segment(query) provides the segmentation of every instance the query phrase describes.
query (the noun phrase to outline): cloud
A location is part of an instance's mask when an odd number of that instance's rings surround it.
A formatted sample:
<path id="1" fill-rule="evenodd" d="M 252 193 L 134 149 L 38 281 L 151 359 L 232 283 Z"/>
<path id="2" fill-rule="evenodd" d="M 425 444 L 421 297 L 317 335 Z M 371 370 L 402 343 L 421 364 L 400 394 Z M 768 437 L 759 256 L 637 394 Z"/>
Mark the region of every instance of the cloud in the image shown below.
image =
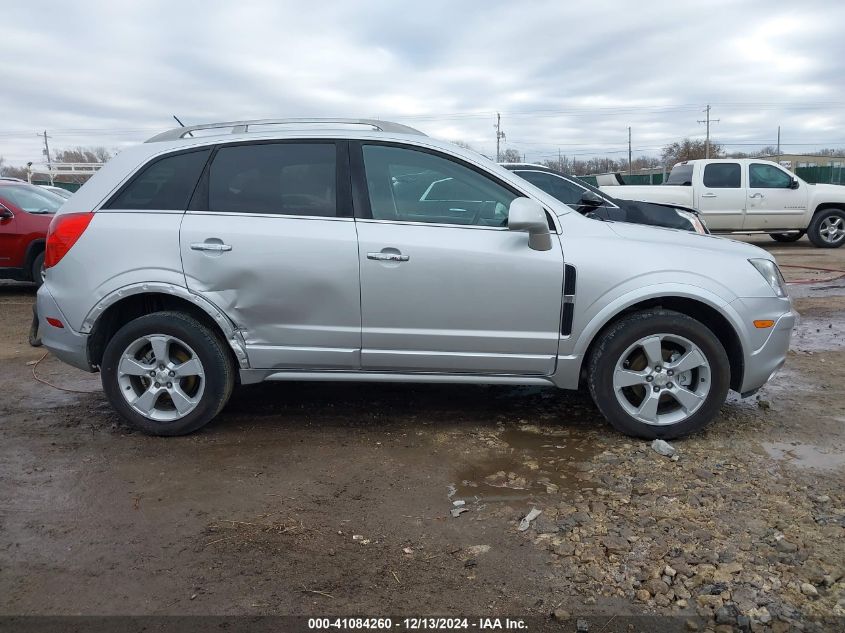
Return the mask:
<path id="1" fill-rule="evenodd" d="M 495 112 L 502 112 L 507 144 L 535 160 L 558 155 L 627 154 L 627 127 L 632 125 L 635 154 L 656 154 L 661 145 L 686 136 L 703 136 L 702 108 L 713 104 L 713 138 L 737 149 L 754 149 L 738 143 L 773 144 L 780 124 L 785 143 L 810 143 L 796 150 L 845 144 L 843 64 L 845 49 L 838 27 L 845 22 L 845 6 L 824 2 L 750 1 L 588 3 L 479 1 L 459 3 L 437 0 L 420 4 L 375 1 L 358 3 L 244 2 L 5 2 L 0 75 L 0 154 L 13 163 L 40 159 L 41 144 L 34 132 L 48 129 L 54 149 L 82 144 L 118 147 L 142 140 L 173 125 L 173 113 L 187 122 L 290 116 L 389 117 L 444 138 L 468 141 L 484 153 L 493 153 Z"/>

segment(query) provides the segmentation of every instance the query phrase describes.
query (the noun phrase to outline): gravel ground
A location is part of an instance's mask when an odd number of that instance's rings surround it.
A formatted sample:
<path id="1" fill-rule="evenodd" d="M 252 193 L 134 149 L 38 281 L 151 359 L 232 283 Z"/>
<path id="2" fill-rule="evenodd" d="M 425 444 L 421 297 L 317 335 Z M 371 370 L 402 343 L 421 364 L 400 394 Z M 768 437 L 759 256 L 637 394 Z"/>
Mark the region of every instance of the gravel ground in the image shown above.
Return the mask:
<path id="1" fill-rule="evenodd" d="M 787 279 L 816 281 L 790 287 L 802 317 L 785 369 L 753 399 L 730 398 L 707 431 L 673 443 L 675 457 L 659 455 L 649 444 L 613 433 L 585 395 L 538 388 L 389 385 L 267 384 L 239 389 L 217 421 L 201 432 L 185 438 L 158 439 L 131 432 L 107 406 L 96 376 L 73 370 L 48 356 L 37 365 L 37 374 L 65 391 L 34 381 L 33 365 L 44 353 L 25 344 L 34 290 L 22 284 L 0 284 L 0 381 L 0 614 L 271 615 L 302 614 L 530 616 L 554 630 L 575 630 L 575 617 L 604 623 L 589 630 L 843 630 L 845 617 L 845 282 L 799 268 L 784 268 Z M 782 245 L 755 237 L 785 265 L 845 268 L 845 250 L 819 251 L 805 241 Z M 543 512 L 522 532 L 518 524 L 532 507 Z M 660 616 L 652 621 L 621 616 Z"/>

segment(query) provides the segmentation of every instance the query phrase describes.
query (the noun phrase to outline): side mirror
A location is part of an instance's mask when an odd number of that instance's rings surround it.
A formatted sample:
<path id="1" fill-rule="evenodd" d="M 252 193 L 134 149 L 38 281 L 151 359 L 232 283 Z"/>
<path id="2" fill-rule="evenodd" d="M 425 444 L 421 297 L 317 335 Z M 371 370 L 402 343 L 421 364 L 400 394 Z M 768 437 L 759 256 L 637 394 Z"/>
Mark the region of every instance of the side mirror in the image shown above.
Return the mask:
<path id="1" fill-rule="evenodd" d="M 518 197 L 512 201 L 509 208 L 508 223 L 508 229 L 512 231 L 527 231 L 529 235 L 528 244 L 531 249 L 542 251 L 551 250 L 552 244 L 549 227 L 544 208 L 535 200 L 524 197 Z"/>
<path id="2" fill-rule="evenodd" d="M 579 201 L 579 206 L 594 207 L 598 207 L 603 205 L 605 201 L 604 199 L 593 191 L 587 190 L 582 196 Z"/>
<path id="3" fill-rule="evenodd" d="M 798 189 L 800 184 L 798 178 L 793 176 L 790 187 L 792 189 Z"/>
<path id="4" fill-rule="evenodd" d="M 0 219 L 10 219 L 14 217 L 14 214 L 2 204 L 0 204 Z"/>

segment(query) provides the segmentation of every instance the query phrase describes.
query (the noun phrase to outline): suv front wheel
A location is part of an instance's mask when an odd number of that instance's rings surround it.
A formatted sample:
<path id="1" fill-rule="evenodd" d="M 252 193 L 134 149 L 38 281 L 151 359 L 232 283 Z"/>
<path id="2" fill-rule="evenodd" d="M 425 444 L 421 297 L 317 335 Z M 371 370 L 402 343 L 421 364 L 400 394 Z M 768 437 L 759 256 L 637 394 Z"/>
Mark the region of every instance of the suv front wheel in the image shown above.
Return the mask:
<path id="1" fill-rule="evenodd" d="M 588 384 L 596 405 L 615 428 L 624 434 L 651 439 L 671 439 L 699 430 L 712 420 L 725 400 L 730 385 L 730 365 L 725 349 L 712 331 L 699 321 L 680 313 L 667 310 L 647 310 L 624 317 L 604 332 L 598 345 L 591 356 L 588 368 Z"/>
<path id="2" fill-rule="evenodd" d="M 226 403 L 234 386 L 234 366 L 222 340 L 210 329 L 192 317 L 179 312 L 159 312 L 137 318 L 124 325 L 110 340 L 105 350 L 101 370 L 103 388 L 112 405 L 130 425 L 146 434 L 168 436 L 187 434 L 199 429 L 217 415 Z"/>

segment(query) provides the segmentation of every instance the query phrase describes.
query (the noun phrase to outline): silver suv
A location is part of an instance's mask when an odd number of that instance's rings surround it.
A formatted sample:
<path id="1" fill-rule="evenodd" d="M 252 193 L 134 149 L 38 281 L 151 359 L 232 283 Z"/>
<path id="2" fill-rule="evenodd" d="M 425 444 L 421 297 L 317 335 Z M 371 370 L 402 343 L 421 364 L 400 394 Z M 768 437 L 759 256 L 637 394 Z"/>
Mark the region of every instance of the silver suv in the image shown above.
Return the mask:
<path id="1" fill-rule="evenodd" d="M 398 124 L 366 120 L 270 120 L 203 125 L 166 132 L 113 158 L 63 206 L 50 227 L 45 256 L 46 280 L 37 297 L 44 346 L 72 366 L 101 373 L 104 391 L 115 409 L 135 428 L 156 435 L 180 435 L 199 429 L 221 412 L 235 385 L 267 381 L 385 381 L 588 387 L 600 411 L 620 432 L 648 438 L 672 438 L 701 428 L 716 415 L 730 388 L 749 396 L 784 363 L 795 318 L 779 269 L 767 252 L 746 244 L 681 231 L 588 219 L 509 171 L 476 154 Z"/>

